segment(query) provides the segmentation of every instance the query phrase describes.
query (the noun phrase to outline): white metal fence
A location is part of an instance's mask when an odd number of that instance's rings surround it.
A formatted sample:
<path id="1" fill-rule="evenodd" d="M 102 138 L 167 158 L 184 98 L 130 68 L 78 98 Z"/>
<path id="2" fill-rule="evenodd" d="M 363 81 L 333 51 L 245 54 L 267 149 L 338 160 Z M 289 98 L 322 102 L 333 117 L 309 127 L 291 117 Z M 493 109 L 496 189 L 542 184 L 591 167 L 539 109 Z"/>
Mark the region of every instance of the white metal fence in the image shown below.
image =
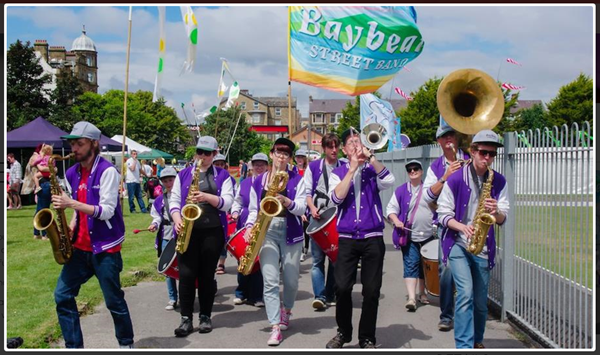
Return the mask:
<path id="1" fill-rule="evenodd" d="M 546 346 L 556 348 L 573 348 L 592 349 L 594 336 L 593 320 L 594 302 L 593 291 L 595 275 L 594 263 L 593 214 L 593 188 L 594 184 L 592 134 L 589 122 L 580 128 L 575 124 L 570 128 L 565 125 L 559 128 L 504 134 L 505 147 L 500 149 L 492 167 L 507 178 L 511 206 L 508 218 L 504 226 L 498 230 L 497 263 L 490 276 L 489 301 L 500 308 L 503 320 L 508 317 Z M 430 164 L 443 153 L 438 145 L 426 145 L 407 149 L 402 151 L 378 154 L 378 158 L 395 174 L 397 187 L 408 180 L 404 165 L 412 159 L 420 159 L 426 172 Z M 382 192 L 384 207 L 393 193 L 394 189 Z"/>

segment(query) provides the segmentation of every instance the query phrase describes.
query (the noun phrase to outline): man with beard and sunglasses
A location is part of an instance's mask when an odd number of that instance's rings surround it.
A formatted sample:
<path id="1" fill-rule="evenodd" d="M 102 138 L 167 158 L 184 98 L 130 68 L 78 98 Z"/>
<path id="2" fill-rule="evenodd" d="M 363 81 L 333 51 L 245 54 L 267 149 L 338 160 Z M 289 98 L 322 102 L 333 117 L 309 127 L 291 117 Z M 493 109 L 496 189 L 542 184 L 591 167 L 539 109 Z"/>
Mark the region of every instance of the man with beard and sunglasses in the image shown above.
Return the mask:
<path id="1" fill-rule="evenodd" d="M 470 149 L 472 156 L 472 161 L 450 176 L 443 188 L 438 200 L 438 217 L 442 227 L 442 240 L 443 262 L 449 264 L 456 287 L 457 294 L 455 302 L 454 327 L 455 344 L 457 348 L 483 348 L 483 339 L 487 316 L 487 303 L 490 272 L 495 263 L 496 242 L 493 225 L 488 231 L 483 249 L 477 256 L 466 250 L 474 233 L 475 216 L 479 207 L 481 191 L 489 176 L 488 168 L 496 157 L 498 148 L 503 146 L 497 134 L 490 130 L 483 130 L 474 135 Z M 498 225 L 504 224 L 509 210 L 508 190 L 505 177 L 492 169 L 493 175 L 490 197 L 485 199 L 483 209 L 494 217 Z"/>
<path id="2" fill-rule="evenodd" d="M 125 229 L 119 198 L 119 189 L 120 175 L 111 163 L 100 156 L 99 142 L 101 135 L 100 130 L 91 123 L 82 121 L 75 124 L 70 134 L 61 138 L 68 140 L 77 163 L 67 170 L 66 175 L 67 190 L 72 191 L 70 196 L 65 192 L 61 195 L 52 195 L 52 201 L 56 209 L 69 208 L 75 210 L 69 226 L 69 232 L 72 236 L 73 244 L 73 253 L 69 262 L 63 265 L 54 294 L 58 319 L 67 348 L 83 348 L 84 344 L 79 315 L 75 298 L 78 294 L 81 286 L 94 276 L 98 279 L 106 305 L 112 316 L 115 328 L 115 334 L 121 348 L 133 348 L 134 334 L 130 315 L 120 282 L 120 273 L 123 267 L 121 252 L 121 245 L 124 241 Z"/>

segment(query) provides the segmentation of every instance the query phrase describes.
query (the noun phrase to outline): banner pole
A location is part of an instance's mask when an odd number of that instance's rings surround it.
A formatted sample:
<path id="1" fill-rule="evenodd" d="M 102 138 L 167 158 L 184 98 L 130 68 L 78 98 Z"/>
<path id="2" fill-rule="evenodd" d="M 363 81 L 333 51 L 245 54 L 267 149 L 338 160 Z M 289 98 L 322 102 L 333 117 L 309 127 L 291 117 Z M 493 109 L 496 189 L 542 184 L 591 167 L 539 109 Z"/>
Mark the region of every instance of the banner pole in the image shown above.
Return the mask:
<path id="1" fill-rule="evenodd" d="M 128 38 L 127 46 L 126 65 L 125 92 L 124 90 L 124 103 L 123 126 L 122 153 L 121 160 L 121 179 L 120 186 L 121 206 L 123 206 L 123 186 L 125 178 L 126 168 L 126 164 L 124 164 L 125 153 L 126 137 L 127 115 L 127 104 L 128 86 L 129 70 L 130 48 L 131 40 L 132 18 L 132 6 L 130 6 L 129 11 Z M 132 198 L 129 195 L 128 198 Z"/>

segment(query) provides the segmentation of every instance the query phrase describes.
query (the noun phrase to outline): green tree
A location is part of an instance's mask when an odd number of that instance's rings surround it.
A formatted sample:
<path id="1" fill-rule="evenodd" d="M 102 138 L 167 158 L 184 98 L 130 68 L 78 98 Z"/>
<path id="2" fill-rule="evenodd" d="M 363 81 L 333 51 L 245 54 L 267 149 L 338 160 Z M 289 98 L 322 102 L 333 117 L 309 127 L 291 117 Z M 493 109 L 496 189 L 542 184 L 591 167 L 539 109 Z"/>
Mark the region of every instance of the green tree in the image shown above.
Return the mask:
<path id="1" fill-rule="evenodd" d="M 518 116 L 513 123 L 512 129 L 518 132 L 525 131 L 529 130 L 542 129 L 548 125 L 545 116 L 545 112 L 542 104 L 536 104 L 530 108 L 521 110 Z"/>
<path id="2" fill-rule="evenodd" d="M 164 99 L 152 103 L 152 93 L 147 91 L 140 91 L 128 94 L 127 119 L 127 137 L 150 147 L 174 154 L 177 153 L 180 144 L 185 144 L 191 139 L 187 129 L 178 118 L 174 109 L 166 106 Z M 81 119 L 94 123 L 107 137 L 123 133 L 123 114 L 124 92 L 120 90 L 110 90 L 103 94 L 98 94 L 87 92 L 79 96 L 72 108 L 73 114 Z"/>
<path id="3" fill-rule="evenodd" d="M 52 78 L 49 74 L 45 74 L 35 55 L 34 50 L 29 41 L 25 43 L 18 40 L 9 46 L 7 54 L 7 130 L 11 130 L 19 127 L 33 120 L 39 116 L 48 117 L 48 90 L 43 88 L 44 85 L 51 82 Z"/>
<path id="4" fill-rule="evenodd" d="M 341 134 L 352 126 L 359 129 L 360 125 L 360 96 L 356 96 L 353 105 L 352 101 L 347 102 L 346 107 L 342 111 L 342 117 L 339 124 L 336 132 L 339 137 Z"/>
<path id="5" fill-rule="evenodd" d="M 217 124 L 217 113 L 213 113 L 206 117 L 205 121 L 200 127 L 202 136 L 208 135 L 216 138 L 219 145 L 223 149 L 221 153 L 225 154 L 235 129 L 235 135 L 231 144 L 227 159 L 230 164 L 235 165 L 242 159 L 245 161 L 249 161 L 253 155 L 259 152 L 268 153 L 272 145 L 271 141 L 262 135 L 250 130 L 250 126 L 246 121 L 245 113 L 240 118 L 240 110 L 236 107 L 232 107 L 225 111 L 221 110 L 218 114 L 218 127 Z M 236 130 L 235 127 L 239 117 L 239 123 Z M 215 130 L 217 131 L 216 137 Z"/>
<path id="6" fill-rule="evenodd" d="M 557 96 L 548 103 L 547 121 L 552 126 L 559 126 L 566 124 L 570 127 L 572 123 L 576 122 L 581 126 L 584 121 L 593 121 L 593 81 L 589 76 L 581 74 L 574 81 L 560 88 Z"/>
<path id="7" fill-rule="evenodd" d="M 435 77 L 428 80 L 418 89 L 416 93 L 411 93 L 413 100 L 409 101 L 407 106 L 399 111 L 402 133 L 407 135 L 411 140 L 411 146 L 417 146 L 435 143 L 435 133 L 439 124 L 439 113 L 437 105 L 437 91 L 442 79 Z"/>
<path id="8" fill-rule="evenodd" d="M 51 105 L 50 106 L 50 110 L 49 121 L 56 126 L 64 130 L 72 127 L 73 123 L 80 121 L 79 117 L 72 109 L 78 97 L 83 94 L 83 89 L 79 81 L 75 75 L 71 70 L 67 69 L 61 71 L 56 78 L 56 87 L 52 92 L 50 96 Z"/>

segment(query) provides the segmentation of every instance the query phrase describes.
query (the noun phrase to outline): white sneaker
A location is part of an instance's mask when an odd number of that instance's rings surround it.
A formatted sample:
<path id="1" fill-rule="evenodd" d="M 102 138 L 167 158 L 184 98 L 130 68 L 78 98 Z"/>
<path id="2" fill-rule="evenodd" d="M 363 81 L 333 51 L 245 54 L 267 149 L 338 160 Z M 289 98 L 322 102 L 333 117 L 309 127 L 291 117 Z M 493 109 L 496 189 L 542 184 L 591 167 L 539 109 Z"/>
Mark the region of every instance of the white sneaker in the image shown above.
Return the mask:
<path id="1" fill-rule="evenodd" d="M 262 301 L 256 301 L 254 304 L 255 307 L 265 307 L 265 303 Z"/>
<path id="2" fill-rule="evenodd" d="M 167 303 L 169 304 L 164 308 L 167 310 L 174 310 L 177 304 L 177 301 L 171 300 Z"/>
<path id="3" fill-rule="evenodd" d="M 124 349 L 132 349 L 134 348 L 133 344 L 128 344 L 130 345 L 119 345 L 119 348 Z"/>
<path id="4" fill-rule="evenodd" d="M 236 296 L 233 301 L 234 305 L 242 305 L 245 301 L 245 299 L 237 298 Z"/>
<path id="5" fill-rule="evenodd" d="M 304 254 L 301 254 L 301 256 L 300 260 L 301 262 L 305 261 L 306 257 L 306 254 L 302 253 Z"/>

